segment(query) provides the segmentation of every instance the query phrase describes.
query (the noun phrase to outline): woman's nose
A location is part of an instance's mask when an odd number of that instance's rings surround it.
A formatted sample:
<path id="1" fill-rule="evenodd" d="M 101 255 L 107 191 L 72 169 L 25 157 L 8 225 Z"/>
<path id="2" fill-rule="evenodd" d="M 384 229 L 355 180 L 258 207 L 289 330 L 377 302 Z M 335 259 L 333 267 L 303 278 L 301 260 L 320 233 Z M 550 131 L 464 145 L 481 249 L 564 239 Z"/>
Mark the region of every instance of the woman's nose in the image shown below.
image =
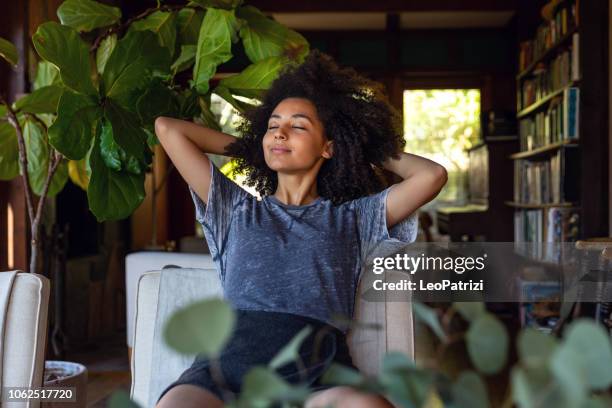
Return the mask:
<path id="1" fill-rule="evenodd" d="M 286 137 L 283 131 L 280 130 L 280 127 L 276 132 L 274 136 L 275 139 L 279 139 L 284 140 L 286 139 Z"/>

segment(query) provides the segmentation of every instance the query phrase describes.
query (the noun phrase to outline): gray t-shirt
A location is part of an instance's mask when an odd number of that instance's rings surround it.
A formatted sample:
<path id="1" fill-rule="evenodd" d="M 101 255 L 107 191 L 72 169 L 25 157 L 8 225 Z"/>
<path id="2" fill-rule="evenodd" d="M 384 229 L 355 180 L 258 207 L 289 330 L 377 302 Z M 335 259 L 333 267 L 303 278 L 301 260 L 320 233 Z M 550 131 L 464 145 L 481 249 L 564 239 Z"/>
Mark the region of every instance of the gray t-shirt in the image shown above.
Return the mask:
<path id="1" fill-rule="evenodd" d="M 291 313 L 317 319 L 344 330 L 331 320 L 334 314 L 352 318 L 356 293 L 362 269 L 374 256 L 388 256 L 415 240 L 417 233 L 416 211 L 388 231 L 386 224 L 386 197 L 390 187 L 378 193 L 336 205 L 329 200 L 320 197 L 309 204 L 298 206 L 284 204 L 273 196 L 266 196 L 259 200 L 228 178 L 211 162 L 212 179 L 207 205 L 190 189 L 196 210 L 196 220 L 201 223 L 224 290 L 224 297 L 234 308 Z"/>

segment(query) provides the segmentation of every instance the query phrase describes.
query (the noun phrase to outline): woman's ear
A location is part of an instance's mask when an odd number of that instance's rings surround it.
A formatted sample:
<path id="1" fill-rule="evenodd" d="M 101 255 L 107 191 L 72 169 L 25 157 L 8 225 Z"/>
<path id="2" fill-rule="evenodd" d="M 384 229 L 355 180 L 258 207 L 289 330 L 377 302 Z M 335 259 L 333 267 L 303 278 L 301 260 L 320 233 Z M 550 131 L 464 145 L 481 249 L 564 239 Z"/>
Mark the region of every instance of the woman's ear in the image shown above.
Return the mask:
<path id="1" fill-rule="evenodd" d="M 330 159 L 333 155 L 333 141 L 330 140 L 326 142 L 325 148 L 322 154 L 323 157 L 327 159 Z"/>

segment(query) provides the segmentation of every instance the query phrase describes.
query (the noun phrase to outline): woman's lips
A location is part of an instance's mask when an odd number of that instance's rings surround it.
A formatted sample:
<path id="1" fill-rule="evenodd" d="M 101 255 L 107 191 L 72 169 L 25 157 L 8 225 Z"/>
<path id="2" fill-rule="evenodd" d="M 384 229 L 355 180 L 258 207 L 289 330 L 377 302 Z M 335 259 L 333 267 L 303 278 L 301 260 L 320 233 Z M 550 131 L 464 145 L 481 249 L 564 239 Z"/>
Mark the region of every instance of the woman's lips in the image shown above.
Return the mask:
<path id="1" fill-rule="evenodd" d="M 283 153 L 289 153 L 290 151 L 290 150 L 285 148 L 279 147 L 274 147 L 270 150 L 274 153 L 282 154 Z"/>

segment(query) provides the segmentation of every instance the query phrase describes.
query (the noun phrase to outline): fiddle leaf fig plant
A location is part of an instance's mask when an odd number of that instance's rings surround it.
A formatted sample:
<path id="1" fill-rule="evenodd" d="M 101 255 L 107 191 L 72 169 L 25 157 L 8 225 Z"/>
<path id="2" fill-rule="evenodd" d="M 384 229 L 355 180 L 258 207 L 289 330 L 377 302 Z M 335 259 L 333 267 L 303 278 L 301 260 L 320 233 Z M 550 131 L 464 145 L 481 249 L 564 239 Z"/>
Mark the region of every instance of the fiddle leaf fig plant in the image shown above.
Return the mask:
<path id="1" fill-rule="evenodd" d="M 210 107 L 213 93 L 224 99 L 242 113 L 253 105 L 248 102 L 260 98 L 283 67 L 289 64 L 301 64 L 309 51 L 309 44 L 300 34 L 267 17 L 254 7 L 243 5 L 243 0 L 203 0 L 187 2 L 183 5 L 160 5 L 125 20 L 120 9 L 91 0 L 65 0 L 56 11 L 60 22 L 49 21 L 40 25 L 31 40 L 40 58 L 30 92 L 11 103 L 4 94 L 0 100 L 0 179 L 8 180 L 21 176 L 25 187 L 32 239 L 31 271 L 36 272 L 40 221 L 46 198 L 60 192 L 68 179 L 87 191 L 89 208 L 99 221 L 123 219 L 129 215 L 143 202 L 145 175 L 151 167 L 154 147 L 158 142 L 154 133 L 154 121 L 157 116 L 168 116 L 195 121 L 211 128 L 221 129 Z M 217 82 L 213 80 L 219 66 L 231 60 L 240 40 L 251 63 L 242 71 Z M 7 40 L 0 38 L 0 56 L 12 67 L 19 63 L 17 48 Z"/>

